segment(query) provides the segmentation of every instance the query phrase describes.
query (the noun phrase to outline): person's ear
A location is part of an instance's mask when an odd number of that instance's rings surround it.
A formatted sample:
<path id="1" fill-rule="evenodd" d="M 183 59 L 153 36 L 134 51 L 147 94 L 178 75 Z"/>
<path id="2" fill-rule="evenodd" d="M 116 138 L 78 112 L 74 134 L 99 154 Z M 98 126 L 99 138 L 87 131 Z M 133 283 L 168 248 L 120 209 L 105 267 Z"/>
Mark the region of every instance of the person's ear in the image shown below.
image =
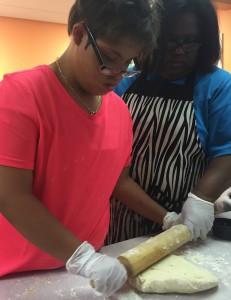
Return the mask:
<path id="1" fill-rule="evenodd" d="M 86 32 L 84 26 L 80 23 L 76 23 L 73 27 L 72 33 L 73 39 L 75 44 L 79 46 L 82 40 L 84 35 Z"/>

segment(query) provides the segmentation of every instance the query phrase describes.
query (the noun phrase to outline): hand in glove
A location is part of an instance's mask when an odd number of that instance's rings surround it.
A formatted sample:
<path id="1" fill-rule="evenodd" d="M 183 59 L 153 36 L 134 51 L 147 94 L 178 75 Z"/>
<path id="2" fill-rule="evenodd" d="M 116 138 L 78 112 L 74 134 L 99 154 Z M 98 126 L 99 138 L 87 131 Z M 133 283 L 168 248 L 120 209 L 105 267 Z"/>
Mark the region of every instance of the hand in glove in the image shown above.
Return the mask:
<path id="1" fill-rule="evenodd" d="M 191 240 L 195 240 L 199 238 L 203 240 L 205 240 L 208 233 L 211 229 L 213 225 L 214 219 L 214 206 L 213 204 L 202 199 L 198 197 L 192 193 L 189 193 L 187 199 L 184 204 L 182 208 L 181 215 L 181 223 L 187 226 L 189 229 L 191 233 Z"/>
<path id="2" fill-rule="evenodd" d="M 178 214 L 174 212 L 168 212 L 165 216 L 163 220 L 163 224 L 162 229 L 165 230 L 166 230 L 173 226 L 181 223 L 180 217 L 181 219 L 181 214 Z"/>
<path id="3" fill-rule="evenodd" d="M 94 291 L 96 295 L 102 295 L 106 297 L 110 296 L 124 284 L 127 279 L 127 272 L 124 266 L 117 259 L 95 252 L 94 248 L 87 242 L 83 242 L 77 249 L 71 257 L 66 264 L 66 268 L 70 273 L 79 275 L 90 279 L 94 281 Z"/>
<path id="4" fill-rule="evenodd" d="M 231 211 L 231 188 L 225 190 L 221 195 L 214 203 L 215 212 L 217 213 L 221 213 L 229 211 Z"/>

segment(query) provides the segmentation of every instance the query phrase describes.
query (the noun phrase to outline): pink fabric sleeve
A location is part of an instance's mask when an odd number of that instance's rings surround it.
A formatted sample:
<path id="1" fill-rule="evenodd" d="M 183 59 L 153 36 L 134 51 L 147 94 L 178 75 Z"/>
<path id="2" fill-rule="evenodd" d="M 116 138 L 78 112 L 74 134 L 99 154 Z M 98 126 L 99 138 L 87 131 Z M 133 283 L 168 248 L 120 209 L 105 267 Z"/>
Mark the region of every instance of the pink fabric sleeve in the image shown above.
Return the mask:
<path id="1" fill-rule="evenodd" d="M 34 167 L 34 161 L 36 153 L 36 145 L 38 138 L 38 128 L 31 96 L 26 89 L 15 80 L 5 77 L 5 80 L 0 83 L 1 100 L 0 101 L 0 134 L 1 138 L 0 157 L 0 164 L 2 165 L 26 169 L 32 170 Z"/>

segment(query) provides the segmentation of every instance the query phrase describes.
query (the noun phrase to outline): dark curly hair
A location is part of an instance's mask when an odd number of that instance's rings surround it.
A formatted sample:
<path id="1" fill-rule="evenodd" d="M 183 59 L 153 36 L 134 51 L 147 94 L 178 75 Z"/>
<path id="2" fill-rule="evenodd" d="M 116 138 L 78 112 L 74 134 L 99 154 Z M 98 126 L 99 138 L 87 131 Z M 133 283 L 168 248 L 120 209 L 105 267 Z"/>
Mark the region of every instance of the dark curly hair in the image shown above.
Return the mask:
<path id="1" fill-rule="evenodd" d="M 217 14 L 215 8 L 210 0 L 162 0 L 163 5 L 163 9 L 161 15 L 161 32 L 158 41 L 158 49 L 154 53 L 153 57 L 144 63 L 144 68 L 149 71 L 154 66 L 158 65 L 158 61 L 160 62 L 163 53 L 165 48 L 166 38 L 170 29 L 171 29 L 174 22 L 182 13 L 194 13 L 198 20 L 201 40 L 202 45 L 198 52 L 198 57 L 197 62 L 195 67 L 198 72 L 203 73 L 209 72 L 214 64 L 219 60 L 220 56 L 220 51 L 219 28 Z"/>

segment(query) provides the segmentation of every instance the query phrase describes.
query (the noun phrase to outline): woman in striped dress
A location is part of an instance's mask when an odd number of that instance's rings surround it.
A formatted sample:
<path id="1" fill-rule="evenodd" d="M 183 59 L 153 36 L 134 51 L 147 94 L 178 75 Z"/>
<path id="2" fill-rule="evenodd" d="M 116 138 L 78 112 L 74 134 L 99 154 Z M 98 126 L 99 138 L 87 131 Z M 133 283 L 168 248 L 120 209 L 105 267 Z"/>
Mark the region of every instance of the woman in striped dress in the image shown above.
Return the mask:
<path id="1" fill-rule="evenodd" d="M 216 11 L 209 0 L 163 0 L 162 23 L 162 31 L 159 38 L 158 47 L 152 59 L 148 58 L 143 65 L 143 72 L 135 78 L 124 78 L 115 91 L 126 101 L 132 116 L 134 137 L 132 159 L 130 167 L 130 175 L 152 199 L 169 211 L 165 218 L 169 221 L 179 213 L 179 222 L 183 223 L 186 214 L 191 217 L 187 224 L 197 237 L 205 238 L 210 228 L 203 228 L 202 220 L 208 218 L 214 202 L 224 190 L 231 185 L 231 87 L 231 77 L 229 73 L 215 66 L 220 54 L 219 31 Z M 109 232 L 105 243 L 109 244 L 151 233 L 161 230 L 161 226 L 143 217 L 123 205 L 117 198 L 111 197 L 111 219 Z"/>

